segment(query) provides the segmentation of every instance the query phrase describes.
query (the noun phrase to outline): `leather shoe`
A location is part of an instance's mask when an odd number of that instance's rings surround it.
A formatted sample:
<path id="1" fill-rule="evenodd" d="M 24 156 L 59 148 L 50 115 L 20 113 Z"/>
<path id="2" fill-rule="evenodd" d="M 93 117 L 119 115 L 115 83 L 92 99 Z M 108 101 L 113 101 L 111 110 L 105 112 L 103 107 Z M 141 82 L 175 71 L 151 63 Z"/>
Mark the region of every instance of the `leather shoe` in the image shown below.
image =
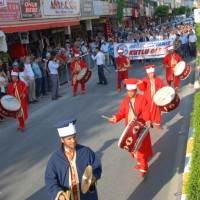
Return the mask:
<path id="1" fill-rule="evenodd" d="M 100 82 L 99 82 L 96 84 L 104 84 Z"/>
<path id="2" fill-rule="evenodd" d="M 37 100 L 32 100 L 35 102 L 40 102 Z"/>

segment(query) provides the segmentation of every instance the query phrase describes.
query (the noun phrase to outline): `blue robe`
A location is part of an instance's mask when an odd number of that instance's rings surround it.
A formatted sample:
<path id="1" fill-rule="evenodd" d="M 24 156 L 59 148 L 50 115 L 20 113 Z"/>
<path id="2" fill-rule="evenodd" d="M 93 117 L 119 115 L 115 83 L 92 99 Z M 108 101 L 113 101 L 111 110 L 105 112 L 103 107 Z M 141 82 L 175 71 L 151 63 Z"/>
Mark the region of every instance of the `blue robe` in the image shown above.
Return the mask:
<path id="1" fill-rule="evenodd" d="M 61 146 L 61 148 L 53 154 L 48 162 L 45 174 L 45 181 L 46 187 L 50 196 L 52 200 L 56 200 L 55 199 L 57 195 L 60 190 L 66 191 L 70 189 L 69 181 L 69 164 L 63 150 L 63 146 Z M 79 185 L 79 189 L 80 187 L 81 189 L 81 184 L 82 176 L 85 170 L 88 165 L 91 165 L 93 169 L 93 175 L 97 180 L 101 178 L 102 168 L 101 163 L 99 159 L 96 155 L 90 148 L 77 144 L 76 149 L 76 166 L 78 175 Z M 96 188 L 95 187 L 95 191 L 92 193 L 88 191 L 87 193 L 83 194 L 80 189 L 80 199 L 83 200 L 98 200 L 98 197 Z"/>

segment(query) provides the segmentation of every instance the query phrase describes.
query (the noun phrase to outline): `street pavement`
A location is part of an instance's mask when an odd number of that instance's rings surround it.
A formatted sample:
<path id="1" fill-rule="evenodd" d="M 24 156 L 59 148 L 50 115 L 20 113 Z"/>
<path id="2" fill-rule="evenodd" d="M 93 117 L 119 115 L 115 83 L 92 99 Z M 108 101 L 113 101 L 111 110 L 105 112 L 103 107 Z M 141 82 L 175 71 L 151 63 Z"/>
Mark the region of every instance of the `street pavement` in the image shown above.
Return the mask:
<path id="1" fill-rule="evenodd" d="M 164 130 L 159 132 L 155 129 L 151 129 L 151 136 L 154 155 L 149 164 L 149 171 L 147 179 L 141 179 L 139 172 L 132 170 L 136 163 L 125 150 L 118 148 L 118 141 L 125 127 L 123 120 L 115 125 L 109 123 L 102 115 L 110 116 L 118 111 L 120 102 L 126 95 L 125 90 L 118 92 L 116 86 L 117 73 L 115 72 L 113 66 L 104 71 L 108 79 L 108 85 L 97 85 L 98 80 L 96 68 L 93 69 L 93 76 L 86 85 L 86 95 L 80 93 L 75 97 L 72 96 L 72 88 L 69 82 L 61 86 L 60 94 L 64 96 L 57 101 L 51 101 L 51 95 L 47 96 L 34 105 L 29 105 L 29 117 L 26 132 L 22 133 L 16 131 L 17 123 L 14 119 L 7 119 L 0 127 L 0 200 L 49 200 L 44 183 L 44 174 L 47 162 L 51 154 L 60 147 L 60 143 L 57 131 L 53 127 L 55 123 L 61 120 L 76 117 L 77 121 L 76 126 L 79 143 L 91 147 L 98 155 L 102 161 L 103 171 L 102 176 L 97 185 L 100 200 L 179 200 L 182 186 L 182 175 L 184 167 L 186 143 L 190 120 L 190 114 L 192 110 L 194 91 L 193 87 L 195 70 L 195 60 L 187 57 L 186 62 L 190 63 L 192 67 L 192 72 L 186 80 L 181 81 L 181 91 L 179 94 L 181 101 L 179 107 L 175 110 L 169 113 L 162 113 Z M 129 77 L 134 77 L 141 78 L 146 76 L 146 72 L 139 61 L 134 61 L 133 68 L 129 72 Z M 148 64 L 156 63 L 156 74 L 165 81 L 165 72 L 161 64 L 162 59 L 145 63 Z"/>

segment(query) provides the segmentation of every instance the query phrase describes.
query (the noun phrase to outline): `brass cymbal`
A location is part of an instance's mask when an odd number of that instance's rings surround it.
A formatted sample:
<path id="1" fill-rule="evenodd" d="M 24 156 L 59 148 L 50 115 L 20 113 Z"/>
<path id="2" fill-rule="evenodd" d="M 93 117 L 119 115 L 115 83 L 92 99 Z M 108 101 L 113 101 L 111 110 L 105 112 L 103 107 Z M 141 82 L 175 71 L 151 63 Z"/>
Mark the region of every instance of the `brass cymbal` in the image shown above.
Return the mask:
<path id="1" fill-rule="evenodd" d="M 90 165 L 88 165 L 85 170 L 82 177 L 81 186 L 81 190 L 84 195 L 87 191 L 88 191 L 92 181 L 93 174 L 92 170 L 92 166 Z"/>

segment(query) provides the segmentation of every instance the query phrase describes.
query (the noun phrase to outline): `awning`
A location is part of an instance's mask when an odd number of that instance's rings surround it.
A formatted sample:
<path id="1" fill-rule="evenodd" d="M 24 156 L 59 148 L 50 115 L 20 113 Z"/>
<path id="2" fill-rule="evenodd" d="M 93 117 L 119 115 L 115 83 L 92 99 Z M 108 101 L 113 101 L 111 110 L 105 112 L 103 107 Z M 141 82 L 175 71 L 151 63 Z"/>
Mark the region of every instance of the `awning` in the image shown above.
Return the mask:
<path id="1" fill-rule="evenodd" d="M 66 18 L 67 19 L 53 19 L 49 20 L 43 19 L 21 21 L 11 22 L 0 22 L 0 29 L 5 33 L 9 33 L 20 32 L 36 30 L 52 28 L 59 27 L 71 26 L 80 24 L 80 21 L 77 19 L 70 19 L 70 20 Z"/>

